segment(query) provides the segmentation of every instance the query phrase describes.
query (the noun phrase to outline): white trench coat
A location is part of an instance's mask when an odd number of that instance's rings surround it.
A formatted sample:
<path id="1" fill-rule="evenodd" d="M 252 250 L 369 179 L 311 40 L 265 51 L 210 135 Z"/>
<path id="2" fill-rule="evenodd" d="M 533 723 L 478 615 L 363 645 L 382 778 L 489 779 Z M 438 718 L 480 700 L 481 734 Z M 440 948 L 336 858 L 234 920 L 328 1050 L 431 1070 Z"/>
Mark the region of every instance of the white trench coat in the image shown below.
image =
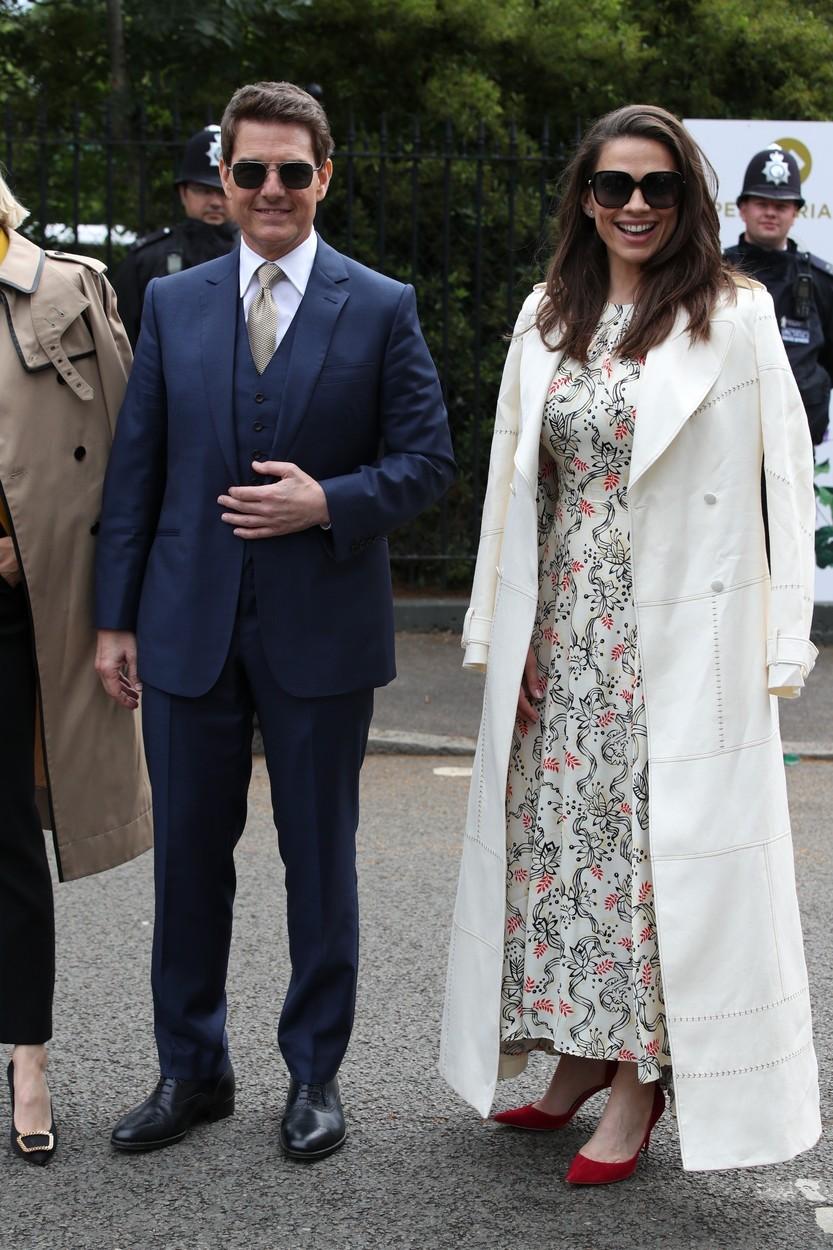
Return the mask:
<path id="1" fill-rule="evenodd" d="M 806 418 L 786 357 L 769 294 L 756 283 L 739 283 L 736 302 L 724 299 L 712 315 L 710 341 L 692 343 L 682 315 L 667 340 L 648 353 L 636 394 L 636 422 L 628 490 L 635 600 L 647 715 L 652 876 L 683 1167 L 691 1171 L 781 1162 L 812 1146 L 820 1134 L 818 1088 L 776 698 L 797 696 L 816 658 L 810 632 L 814 567 L 813 459 Z M 548 351 L 532 324 L 542 287 L 524 302 L 507 358 L 499 398 L 473 592 L 464 627 L 465 666 L 487 671 L 481 728 L 474 764 L 450 954 L 439 1066 L 448 1083 L 484 1116 L 490 1112 L 497 1079 L 521 1072 L 527 1058 L 499 1054 L 499 1020 L 505 920 L 506 782 L 518 694 L 538 598 L 536 490 L 543 408 L 561 353 Z M 761 513 L 761 456 L 765 464 L 772 568 L 769 575 Z"/>

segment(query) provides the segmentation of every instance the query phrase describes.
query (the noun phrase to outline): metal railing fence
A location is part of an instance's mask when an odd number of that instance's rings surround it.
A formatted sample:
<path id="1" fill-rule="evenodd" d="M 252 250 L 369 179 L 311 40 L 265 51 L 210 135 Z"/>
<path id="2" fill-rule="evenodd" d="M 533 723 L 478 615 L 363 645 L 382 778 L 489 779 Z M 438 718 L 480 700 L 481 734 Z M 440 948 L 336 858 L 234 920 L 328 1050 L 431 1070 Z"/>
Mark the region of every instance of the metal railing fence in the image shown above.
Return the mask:
<path id="1" fill-rule="evenodd" d="M 574 120 L 556 136 L 546 118 L 535 142 L 510 123 L 503 135 L 488 134 L 482 125 L 472 138 L 463 139 L 449 122 L 441 132 L 425 133 L 416 119 L 406 133 L 391 134 L 384 117 L 371 129 L 348 120 L 334 158 L 335 174 L 316 226 L 332 245 L 366 264 L 415 285 L 423 328 L 442 380 L 454 438 L 460 477 L 441 504 L 390 538 L 394 574 L 400 588 L 467 589 L 476 550 L 494 407 L 506 346 L 505 337 L 532 282 L 540 280 L 549 247 L 549 222 L 555 187 L 576 128 Z M 17 112 L 12 101 L 2 106 L 3 144 L 0 155 L 13 188 L 32 213 L 24 228 L 37 243 L 97 255 L 112 266 L 118 263 L 132 238 L 178 219 L 182 213 L 172 185 L 185 138 L 209 119 L 176 119 L 166 134 L 150 133 L 141 111 L 128 138 L 115 134 L 108 109 L 98 116 L 77 112 L 55 124 L 43 104 Z"/>

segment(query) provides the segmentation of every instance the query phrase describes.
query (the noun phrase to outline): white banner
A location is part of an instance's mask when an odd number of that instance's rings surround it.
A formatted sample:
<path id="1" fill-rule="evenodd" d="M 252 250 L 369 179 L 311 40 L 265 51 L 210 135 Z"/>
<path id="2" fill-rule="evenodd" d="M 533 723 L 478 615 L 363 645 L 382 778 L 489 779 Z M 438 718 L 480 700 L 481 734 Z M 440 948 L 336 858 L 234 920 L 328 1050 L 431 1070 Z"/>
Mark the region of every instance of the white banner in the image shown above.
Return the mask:
<path id="1" fill-rule="evenodd" d="M 745 170 L 752 156 L 774 142 L 795 156 L 799 167 L 805 204 L 790 235 L 800 247 L 833 262 L 833 122 L 782 120 L 685 119 L 685 125 L 712 164 L 718 177 L 717 205 L 721 224 L 721 240 L 724 247 L 736 244 L 744 227 L 735 202 L 742 189 Z M 833 603 L 833 568 L 816 570 L 816 602 Z M 825 441 L 816 451 L 817 463 L 833 459 L 833 447 L 829 429 Z M 819 506 L 817 520 L 818 526 L 831 524 L 828 509 Z M 826 474 L 825 481 L 833 485 L 833 474 Z"/>

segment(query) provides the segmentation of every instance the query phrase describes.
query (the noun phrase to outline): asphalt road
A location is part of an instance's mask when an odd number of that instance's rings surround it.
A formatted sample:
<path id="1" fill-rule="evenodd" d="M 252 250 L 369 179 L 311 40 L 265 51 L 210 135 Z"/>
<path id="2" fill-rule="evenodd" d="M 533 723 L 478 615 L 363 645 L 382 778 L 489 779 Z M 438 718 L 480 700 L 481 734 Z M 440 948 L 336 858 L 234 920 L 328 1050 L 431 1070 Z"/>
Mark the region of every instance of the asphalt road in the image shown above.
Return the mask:
<path id="1" fill-rule="evenodd" d="M 237 1115 L 217 1125 L 200 1127 L 177 1147 L 143 1156 L 116 1156 L 107 1145 L 112 1121 L 149 1091 L 156 1076 L 148 983 L 152 912 L 151 857 L 101 876 L 62 886 L 56 893 L 60 953 L 51 1080 L 61 1135 L 57 1157 L 46 1171 L 27 1167 L 0 1150 L 0 1250 L 398 1250 L 509 1250 L 519 1245 L 572 1250 L 809 1250 L 833 1246 L 833 1145 L 830 1138 L 791 1164 L 745 1172 L 686 1174 L 681 1169 L 672 1124 L 663 1118 L 635 1178 L 606 1190 L 572 1191 L 562 1181 L 567 1164 L 591 1129 L 594 1103 L 583 1109 L 572 1126 L 554 1137 L 516 1135 L 483 1121 L 443 1085 L 435 1067 L 447 945 L 467 789 L 466 777 L 437 775 L 435 769 L 465 769 L 466 758 L 372 756 L 365 765 L 359 863 L 363 918 L 363 959 L 355 1035 L 341 1076 L 351 1135 L 343 1151 L 315 1166 L 290 1163 L 280 1156 L 276 1135 L 288 1080 L 274 1042 L 276 1015 L 288 975 L 281 878 L 262 759 L 256 759 L 248 824 L 238 855 L 238 902 L 229 983 L 229 1030 L 238 1084 Z M 807 761 L 788 769 L 799 883 L 812 988 L 826 1123 L 830 1121 L 833 1044 L 833 973 L 831 947 L 833 764 Z M 377 720 L 384 728 L 475 735 L 481 683 L 460 671 L 458 640 L 441 635 L 400 640 L 400 684 L 380 694 Z M 826 652 L 806 696 L 785 708 L 785 736 L 832 740 L 833 653 Z M 529 1100 L 547 1083 L 550 1061 L 535 1055 L 526 1076 L 498 1089 L 498 1108 Z"/>

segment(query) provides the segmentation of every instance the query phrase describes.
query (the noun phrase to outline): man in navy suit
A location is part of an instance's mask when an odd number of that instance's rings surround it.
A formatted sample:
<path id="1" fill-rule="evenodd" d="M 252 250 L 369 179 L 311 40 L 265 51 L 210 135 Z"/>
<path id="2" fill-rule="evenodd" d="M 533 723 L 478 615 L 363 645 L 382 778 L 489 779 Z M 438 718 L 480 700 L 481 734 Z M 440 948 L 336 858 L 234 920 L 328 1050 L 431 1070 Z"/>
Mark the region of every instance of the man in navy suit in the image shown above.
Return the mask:
<path id="1" fill-rule="evenodd" d="M 453 458 L 438 378 L 419 326 L 413 290 L 343 257 L 316 236 L 312 221 L 330 180 L 332 141 L 324 110 L 309 94 L 287 83 L 260 83 L 237 90 L 223 115 L 221 178 L 243 238 L 231 255 L 149 284 L 136 356 L 105 483 L 97 566 L 98 671 L 108 692 L 129 710 L 141 702 L 154 805 L 156 910 L 152 964 L 155 1028 L 161 1075 L 152 1095 L 115 1125 L 111 1143 L 125 1152 L 153 1149 L 181 1140 L 196 1120 L 215 1120 L 234 1112 L 234 1080 L 227 1045 L 225 985 L 235 887 L 234 848 L 245 826 L 254 712 L 262 730 L 280 851 L 285 866 L 291 975 L 277 1037 L 291 1080 L 279 1138 L 290 1158 L 321 1158 L 342 1145 L 346 1132 L 336 1077 L 352 1028 L 357 973 L 358 925 L 355 860 L 359 776 L 372 713 L 373 691 L 395 677 L 392 600 L 386 534 L 438 499 L 453 479 Z"/>

